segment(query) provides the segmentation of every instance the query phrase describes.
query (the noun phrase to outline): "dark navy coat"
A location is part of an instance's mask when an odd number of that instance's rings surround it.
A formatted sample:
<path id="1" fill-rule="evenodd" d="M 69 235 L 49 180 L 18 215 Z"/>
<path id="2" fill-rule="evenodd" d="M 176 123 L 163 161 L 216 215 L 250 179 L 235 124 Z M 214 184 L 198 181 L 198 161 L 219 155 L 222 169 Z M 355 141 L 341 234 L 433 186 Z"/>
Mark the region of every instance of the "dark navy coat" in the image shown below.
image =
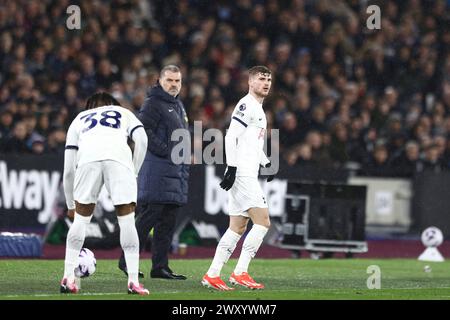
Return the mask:
<path id="1" fill-rule="evenodd" d="M 161 86 L 158 84 L 149 90 L 146 100 L 141 108 L 138 116 L 145 128 L 148 138 L 148 148 L 145 159 L 138 176 L 138 202 L 143 203 L 175 204 L 180 205 L 186 204 L 188 199 L 189 164 L 174 164 L 171 159 L 172 148 L 179 142 L 171 142 L 171 135 L 174 130 L 179 128 L 188 129 L 188 121 L 185 109 L 181 101 L 164 91 Z"/>

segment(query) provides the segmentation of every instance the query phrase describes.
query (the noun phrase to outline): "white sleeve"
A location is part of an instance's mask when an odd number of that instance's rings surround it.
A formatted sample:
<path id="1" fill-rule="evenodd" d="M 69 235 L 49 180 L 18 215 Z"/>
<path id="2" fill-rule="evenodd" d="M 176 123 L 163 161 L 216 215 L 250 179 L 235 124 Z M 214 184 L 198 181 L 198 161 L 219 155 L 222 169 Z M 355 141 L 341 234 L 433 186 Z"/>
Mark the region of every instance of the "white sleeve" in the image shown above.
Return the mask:
<path id="1" fill-rule="evenodd" d="M 133 140 L 134 144 L 133 159 L 133 163 L 135 168 L 135 172 L 136 176 L 137 176 L 144 160 L 146 155 L 148 140 L 147 135 L 143 126 L 137 126 L 133 132 L 132 130 L 131 139 Z"/>
<path id="2" fill-rule="evenodd" d="M 131 110 L 126 109 L 126 112 L 129 119 L 129 123 L 127 131 L 129 137 L 132 138 L 133 133 L 136 129 L 140 127 L 144 127 L 143 124 Z"/>
<path id="3" fill-rule="evenodd" d="M 237 166 L 237 138 L 242 135 L 252 119 L 252 111 L 250 107 L 240 101 L 236 106 L 232 114 L 230 125 L 225 137 L 225 150 L 227 162 L 227 165 L 235 167 Z"/>
<path id="4" fill-rule="evenodd" d="M 239 121 L 236 121 L 233 117 L 230 124 L 230 125 L 225 137 L 225 151 L 226 155 L 227 165 L 235 167 L 237 166 L 237 139 L 246 131 L 246 126 L 242 125 Z"/>
<path id="5" fill-rule="evenodd" d="M 67 135 L 66 140 L 66 144 L 64 158 L 64 164 L 63 183 L 64 191 L 66 202 L 68 209 L 75 209 L 75 204 L 73 192 L 74 186 L 74 179 L 76 167 L 78 146 L 78 133 L 76 129 L 76 118 L 70 126 Z"/>
<path id="6" fill-rule="evenodd" d="M 128 133 L 129 137 L 133 140 L 134 144 L 133 157 L 133 163 L 135 170 L 136 177 L 137 176 L 144 160 L 146 154 L 148 142 L 148 138 L 143 125 L 141 121 L 136 117 L 134 113 L 127 109 L 130 122 L 128 129 Z"/>
<path id="7" fill-rule="evenodd" d="M 68 130 L 66 137 L 66 143 L 65 145 L 66 149 L 74 149 L 78 150 L 78 144 L 79 136 L 78 131 L 76 127 L 78 122 L 78 118 L 75 118 L 72 122 Z"/>
<path id="8" fill-rule="evenodd" d="M 235 121 L 239 122 L 242 126 L 247 127 L 250 123 L 253 117 L 252 110 L 252 108 L 244 103 L 239 102 L 236 106 L 232 114 L 232 120 L 231 122 Z"/>
<path id="9" fill-rule="evenodd" d="M 66 202 L 68 209 L 75 209 L 75 204 L 73 192 L 74 186 L 74 179 L 76 166 L 77 150 L 75 149 L 66 149 L 64 157 L 64 166 L 63 183 L 64 191 Z"/>

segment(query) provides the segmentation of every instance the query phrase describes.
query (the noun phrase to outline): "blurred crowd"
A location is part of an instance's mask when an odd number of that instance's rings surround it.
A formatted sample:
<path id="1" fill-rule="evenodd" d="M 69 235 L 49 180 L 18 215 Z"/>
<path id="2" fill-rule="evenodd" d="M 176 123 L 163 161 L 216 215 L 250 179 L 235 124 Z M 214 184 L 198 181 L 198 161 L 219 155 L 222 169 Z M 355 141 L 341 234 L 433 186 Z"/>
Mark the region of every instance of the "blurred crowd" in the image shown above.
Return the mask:
<path id="1" fill-rule="evenodd" d="M 126 107 L 137 112 L 144 101 L 148 88 L 156 83 L 160 68 L 168 63 L 180 66 L 183 76 L 183 87 L 180 97 L 187 109 L 190 124 L 201 120 L 203 129 L 214 128 L 227 129 L 235 103 L 248 91 L 246 70 L 253 65 L 266 65 L 273 71 L 273 85 L 271 94 L 264 103 L 268 121 L 268 129 L 279 129 L 279 149 L 282 159 L 289 165 L 315 164 L 321 166 L 352 167 L 367 175 L 411 177 L 415 172 L 427 170 L 437 172 L 450 169 L 450 3 L 442 0 L 369 1 L 359 0 L 265 0 L 208 1 L 204 0 L 156 1 L 135 0 L 129 1 L 81 1 L 77 3 L 81 9 L 81 30 L 69 30 L 66 25 L 68 6 L 75 3 L 67 0 L 15 1 L 0 0 L 0 153 L 38 154 L 63 153 L 66 129 L 76 114 L 83 109 L 85 98 L 99 90 L 109 91 Z M 367 29 L 368 4 L 378 4 L 381 10 L 381 29 Z"/>

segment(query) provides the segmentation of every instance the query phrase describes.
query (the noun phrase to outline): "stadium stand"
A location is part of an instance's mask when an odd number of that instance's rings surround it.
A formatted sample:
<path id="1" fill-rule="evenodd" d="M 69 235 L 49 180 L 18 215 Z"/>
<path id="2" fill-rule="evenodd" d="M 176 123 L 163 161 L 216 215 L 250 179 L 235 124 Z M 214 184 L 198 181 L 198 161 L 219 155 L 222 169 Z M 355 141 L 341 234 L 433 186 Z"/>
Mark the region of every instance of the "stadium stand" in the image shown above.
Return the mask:
<path id="1" fill-rule="evenodd" d="M 450 17 L 447 2 L 426 0 L 396 1 L 378 1 L 383 13 L 380 30 L 369 30 L 366 26 L 367 15 L 363 1 L 352 0 L 288 1 L 267 0 L 207 1 L 194 0 L 168 1 L 80 1 L 82 29 L 68 31 L 66 24 L 68 0 L 19 1 L 0 1 L 0 153 L 38 154 L 63 153 L 67 125 L 83 107 L 86 97 L 98 90 L 107 90 L 131 110 L 137 112 L 143 102 L 147 89 L 156 82 L 160 67 L 169 63 L 178 64 L 185 76 L 182 97 L 188 110 L 190 124 L 201 120 L 204 128 L 226 129 L 233 106 L 246 89 L 245 70 L 254 65 L 267 65 L 274 73 L 274 85 L 271 96 L 265 104 L 270 128 L 280 128 L 280 148 L 284 159 L 290 166 L 311 163 L 325 166 L 344 167 L 350 163 L 356 163 L 362 175 L 411 177 L 415 172 L 427 170 L 438 172 L 450 169 Z"/>

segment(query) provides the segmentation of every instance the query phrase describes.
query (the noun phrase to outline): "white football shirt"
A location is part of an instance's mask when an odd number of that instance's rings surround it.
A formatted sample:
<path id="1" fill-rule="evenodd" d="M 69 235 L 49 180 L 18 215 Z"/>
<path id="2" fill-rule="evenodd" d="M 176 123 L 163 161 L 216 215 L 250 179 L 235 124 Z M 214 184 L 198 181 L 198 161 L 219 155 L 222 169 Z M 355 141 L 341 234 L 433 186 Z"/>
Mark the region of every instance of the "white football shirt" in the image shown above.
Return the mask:
<path id="1" fill-rule="evenodd" d="M 232 114 L 229 130 L 227 131 L 225 148 L 226 148 L 227 165 L 237 167 L 237 171 L 236 176 L 244 176 L 257 177 L 260 165 L 265 166 L 269 161 L 263 151 L 265 133 L 267 126 L 266 116 L 261 104 L 249 93 L 238 102 Z"/>
<path id="2" fill-rule="evenodd" d="M 128 109 L 118 106 L 110 105 L 87 110 L 80 112 L 72 122 L 67 133 L 66 145 L 66 149 L 78 149 L 76 162 L 78 166 L 91 162 L 106 160 L 113 160 L 123 164 L 135 172 L 131 150 L 128 144 L 128 137 L 132 137 L 134 131 L 138 128 L 143 126 L 139 119 Z"/>

